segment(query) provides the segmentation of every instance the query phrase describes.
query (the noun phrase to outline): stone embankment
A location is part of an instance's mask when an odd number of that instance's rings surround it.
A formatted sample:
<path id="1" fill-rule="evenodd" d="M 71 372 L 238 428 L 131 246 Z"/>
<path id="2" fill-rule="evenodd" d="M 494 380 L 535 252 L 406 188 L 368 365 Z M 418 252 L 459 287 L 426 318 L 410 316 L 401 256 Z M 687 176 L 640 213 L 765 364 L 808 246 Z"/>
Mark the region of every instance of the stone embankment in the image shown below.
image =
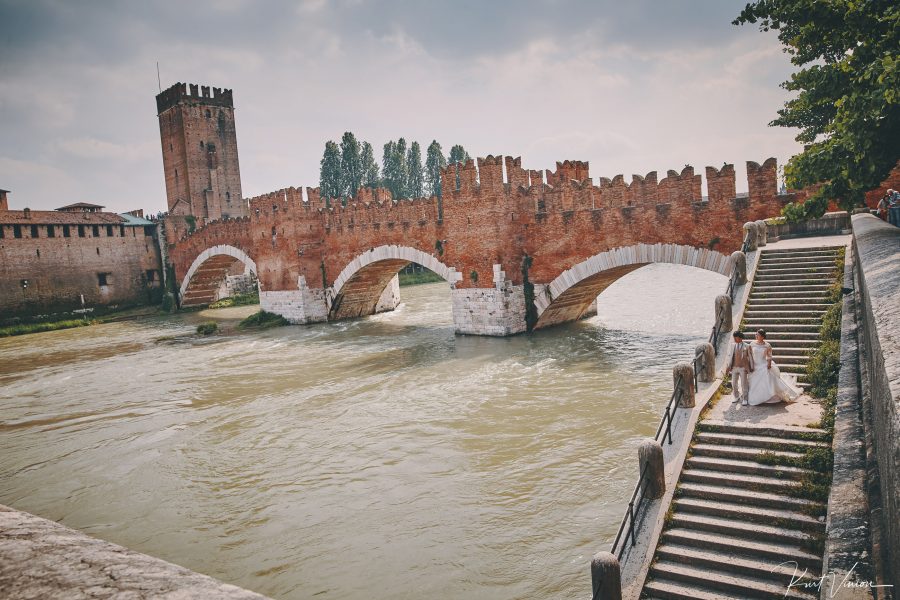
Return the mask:
<path id="1" fill-rule="evenodd" d="M 132 551 L 118 545 L 97 539 L 54 522 L 0 505 L 0 598 L 7 600 L 21 599 L 62 600 L 108 598 L 125 599 L 214 600 L 265 600 L 264 596 L 230 585 L 162 560 Z"/>

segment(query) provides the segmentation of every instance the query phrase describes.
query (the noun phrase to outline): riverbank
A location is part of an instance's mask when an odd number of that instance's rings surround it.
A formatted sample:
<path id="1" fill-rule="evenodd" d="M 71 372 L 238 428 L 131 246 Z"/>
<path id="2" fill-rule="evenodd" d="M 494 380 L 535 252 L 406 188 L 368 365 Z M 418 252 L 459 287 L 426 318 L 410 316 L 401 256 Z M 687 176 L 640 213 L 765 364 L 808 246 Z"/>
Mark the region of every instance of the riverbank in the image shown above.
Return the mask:
<path id="1" fill-rule="evenodd" d="M 108 312 L 101 315 L 86 315 L 82 318 L 73 318 L 13 324 L 0 327 L 0 338 L 40 333 L 88 326 L 106 323 L 111 323 L 159 314 L 160 310 L 158 306 L 145 306 Z"/>
<path id="2" fill-rule="evenodd" d="M 399 279 L 399 284 L 401 287 L 415 285 L 430 283 L 434 283 L 444 281 L 443 278 L 432 271 L 424 269 L 419 272 L 408 273 L 402 270 L 398 275 Z"/>

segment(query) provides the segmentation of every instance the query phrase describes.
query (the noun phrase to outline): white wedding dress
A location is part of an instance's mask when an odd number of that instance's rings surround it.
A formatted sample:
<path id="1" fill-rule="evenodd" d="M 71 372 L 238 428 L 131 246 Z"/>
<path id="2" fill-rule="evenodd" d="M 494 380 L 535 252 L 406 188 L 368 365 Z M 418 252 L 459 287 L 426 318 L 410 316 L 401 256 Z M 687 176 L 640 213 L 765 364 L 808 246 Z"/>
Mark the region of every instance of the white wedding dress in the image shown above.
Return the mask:
<path id="1" fill-rule="evenodd" d="M 772 347 L 767 343 L 760 344 L 754 341 L 750 345 L 753 354 L 754 370 L 749 375 L 749 388 L 748 403 L 753 406 L 768 403 L 793 402 L 803 391 L 796 384 L 796 378 L 790 374 L 782 375 L 777 365 L 772 361 L 771 368 L 767 368 L 766 353 Z"/>

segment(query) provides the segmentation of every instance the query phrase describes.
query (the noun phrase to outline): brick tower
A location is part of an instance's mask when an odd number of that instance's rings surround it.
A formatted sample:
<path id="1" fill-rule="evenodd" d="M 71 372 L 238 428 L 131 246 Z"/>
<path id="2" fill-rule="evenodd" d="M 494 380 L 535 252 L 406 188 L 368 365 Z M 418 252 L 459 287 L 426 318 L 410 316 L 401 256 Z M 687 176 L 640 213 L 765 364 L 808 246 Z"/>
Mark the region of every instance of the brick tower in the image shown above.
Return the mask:
<path id="1" fill-rule="evenodd" d="M 234 218 L 246 216 L 248 211 L 242 197 L 232 93 L 229 89 L 212 88 L 193 84 L 177 83 L 156 96 L 169 214 L 176 217 L 193 217 L 197 227 L 208 221 L 228 217 Z"/>

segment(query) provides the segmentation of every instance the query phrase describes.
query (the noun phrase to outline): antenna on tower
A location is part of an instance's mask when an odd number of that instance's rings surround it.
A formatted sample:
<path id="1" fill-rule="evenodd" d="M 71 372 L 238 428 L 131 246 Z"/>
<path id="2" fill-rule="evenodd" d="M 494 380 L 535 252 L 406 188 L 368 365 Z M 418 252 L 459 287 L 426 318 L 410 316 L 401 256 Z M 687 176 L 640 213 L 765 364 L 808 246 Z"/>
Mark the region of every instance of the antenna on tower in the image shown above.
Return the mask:
<path id="1" fill-rule="evenodd" d="M 156 65 L 157 74 L 158 80 L 158 84 L 159 90 L 161 93 L 161 82 L 159 68 L 159 63 L 157 60 Z"/>

